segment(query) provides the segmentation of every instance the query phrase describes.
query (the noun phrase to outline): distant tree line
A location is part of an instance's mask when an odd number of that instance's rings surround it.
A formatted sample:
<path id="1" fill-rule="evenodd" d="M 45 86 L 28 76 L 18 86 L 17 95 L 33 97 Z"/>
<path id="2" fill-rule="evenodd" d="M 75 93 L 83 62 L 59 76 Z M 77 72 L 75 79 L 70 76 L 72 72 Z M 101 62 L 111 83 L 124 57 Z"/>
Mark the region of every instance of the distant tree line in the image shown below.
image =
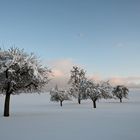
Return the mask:
<path id="1" fill-rule="evenodd" d="M 109 99 L 113 98 L 114 99 L 119 99 L 121 103 L 123 98 L 127 98 L 129 90 L 128 89 L 128 88 L 122 85 L 117 85 L 116 87 L 110 86 L 112 85 L 108 82 L 110 81 L 102 81 L 98 83 L 94 81 L 87 78 L 86 75 L 86 71 L 77 66 L 73 66 L 72 70 L 70 71 L 71 73 L 70 79 L 68 83 L 70 86 L 70 87 L 67 91 L 65 90 L 59 90 L 58 87 L 53 89 L 50 92 L 52 102 L 53 101 L 59 101 L 61 102 L 63 98 L 63 102 L 65 100 L 70 100 L 72 96 L 73 97 L 77 99 L 79 104 L 81 104 L 81 100 L 91 99 L 93 103 L 93 108 L 96 108 L 96 101 L 103 98 L 104 99 Z M 62 107 L 62 104 L 61 105 Z"/>

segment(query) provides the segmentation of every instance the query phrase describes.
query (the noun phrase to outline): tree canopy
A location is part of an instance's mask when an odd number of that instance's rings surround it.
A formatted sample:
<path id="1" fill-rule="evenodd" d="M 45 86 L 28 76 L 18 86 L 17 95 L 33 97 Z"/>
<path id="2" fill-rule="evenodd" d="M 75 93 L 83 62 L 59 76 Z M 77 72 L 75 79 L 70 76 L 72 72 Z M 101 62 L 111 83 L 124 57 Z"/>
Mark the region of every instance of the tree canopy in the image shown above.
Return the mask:
<path id="1" fill-rule="evenodd" d="M 4 113 L 5 116 L 9 116 L 9 107 L 10 95 L 13 94 L 18 94 L 26 92 L 26 93 L 33 92 L 40 92 L 44 86 L 48 83 L 49 79 L 48 77 L 50 72 L 51 72 L 49 69 L 41 65 L 39 60 L 33 53 L 29 54 L 27 53 L 22 49 L 12 47 L 8 50 L 0 50 L 0 94 L 2 94 L 6 95 L 5 102 L 5 112 L 6 110 L 8 111 Z"/>

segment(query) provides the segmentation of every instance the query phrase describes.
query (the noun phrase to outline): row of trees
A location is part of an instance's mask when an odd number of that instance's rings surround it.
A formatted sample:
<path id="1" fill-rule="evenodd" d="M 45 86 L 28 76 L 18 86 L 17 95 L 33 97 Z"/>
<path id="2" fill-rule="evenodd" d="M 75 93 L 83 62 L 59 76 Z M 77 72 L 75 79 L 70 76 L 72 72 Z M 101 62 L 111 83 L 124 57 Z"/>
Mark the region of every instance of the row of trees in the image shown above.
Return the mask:
<path id="1" fill-rule="evenodd" d="M 0 49 L 0 94 L 1 94 L 5 95 L 4 112 L 4 116 L 7 117 L 9 116 L 10 98 L 11 94 L 12 95 L 23 93 L 31 93 L 42 92 L 43 89 L 49 81 L 49 76 L 51 72 L 47 67 L 41 65 L 40 61 L 39 60 L 33 53 L 29 54 L 27 53 L 23 50 L 17 48 L 13 48 L 13 47 L 8 50 L 4 50 Z M 81 104 L 81 100 L 90 98 L 93 102 L 94 103 L 94 107 L 96 107 L 96 101 L 101 98 L 111 98 L 110 91 L 111 87 L 109 83 L 107 82 L 103 82 L 99 84 L 87 79 L 85 75 L 85 71 L 84 70 L 77 67 L 73 67 L 71 71 L 71 76 L 69 81 L 70 87 L 70 89 L 66 91 L 67 90 L 59 90 L 57 87 L 53 90 L 51 90 L 51 100 L 54 101 L 60 101 L 60 105 L 62 106 L 62 102 L 65 100 L 69 100 L 71 98 L 69 97 L 74 97 L 78 99 L 78 103 Z M 120 98 L 121 102 L 123 97 L 127 97 L 128 91 L 128 89 L 123 86 L 119 86 L 115 88 L 114 88 L 113 92 L 116 97 Z"/>
<path id="2" fill-rule="evenodd" d="M 93 107 L 96 108 L 96 101 L 102 98 L 107 99 L 116 98 L 114 99 L 119 98 L 120 100 L 120 102 L 122 102 L 122 98 L 127 98 L 127 96 L 129 91 L 125 86 L 121 85 L 115 86 L 117 87 L 112 87 L 108 80 L 104 82 L 104 81 L 97 83 L 94 81 L 90 80 L 86 77 L 86 73 L 84 69 L 80 69 L 79 67 L 75 66 L 74 66 L 71 71 L 71 75 L 70 79 L 68 83 L 70 85 L 70 89 L 66 91 L 67 90 L 59 90 L 57 86 L 55 88 L 50 91 L 51 99 L 53 101 L 60 101 L 60 105 L 62 106 L 62 102 L 65 100 L 70 100 L 72 96 L 73 97 L 78 99 L 78 103 L 81 104 L 81 100 L 90 99 L 91 99 L 93 103 Z"/>

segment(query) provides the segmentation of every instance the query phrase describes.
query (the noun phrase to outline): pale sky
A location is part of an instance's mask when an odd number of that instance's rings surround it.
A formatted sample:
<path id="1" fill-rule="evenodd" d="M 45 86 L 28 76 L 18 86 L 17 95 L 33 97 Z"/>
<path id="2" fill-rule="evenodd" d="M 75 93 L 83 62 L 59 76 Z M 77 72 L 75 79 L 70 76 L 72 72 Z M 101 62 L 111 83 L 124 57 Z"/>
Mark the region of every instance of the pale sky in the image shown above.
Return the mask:
<path id="1" fill-rule="evenodd" d="M 52 68 L 54 68 L 56 75 L 61 79 L 62 73 L 66 74 L 69 70 L 69 68 L 76 64 L 84 67 L 89 75 L 97 78 L 98 79 L 107 79 L 105 78 L 120 80 L 126 83 L 140 85 L 140 0 L 0 0 L 0 43 L 1 47 L 6 49 L 10 46 L 15 45 L 20 48 L 24 48 L 27 52 L 34 52 L 45 62 Z"/>

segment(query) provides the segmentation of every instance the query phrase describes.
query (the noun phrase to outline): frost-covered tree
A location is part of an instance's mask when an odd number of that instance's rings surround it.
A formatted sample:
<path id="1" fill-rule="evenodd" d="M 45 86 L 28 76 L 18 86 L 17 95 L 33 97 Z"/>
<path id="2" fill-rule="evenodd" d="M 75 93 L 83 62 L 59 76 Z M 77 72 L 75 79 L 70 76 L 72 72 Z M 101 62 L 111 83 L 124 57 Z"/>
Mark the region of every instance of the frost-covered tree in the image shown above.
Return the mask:
<path id="1" fill-rule="evenodd" d="M 93 108 L 96 108 L 96 101 L 102 98 L 102 92 L 99 84 L 96 83 L 90 80 L 87 80 L 86 83 L 86 93 L 90 100 L 91 99 L 93 103 Z"/>
<path id="2" fill-rule="evenodd" d="M 85 74 L 86 74 L 85 70 L 80 68 L 76 66 L 73 66 L 72 71 L 71 69 L 71 74 L 69 82 L 70 86 L 71 85 L 69 93 L 71 93 L 69 94 L 73 96 L 73 97 L 78 99 L 78 103 L 80 104 L 82 99 L 85 99 L 86 97 L 85 90 L 84 86 L 83 86 L 86 80 Z"/>
<path id="3" fill-rule="evenodd" d="M 115 87 L 114 88 L 112 92 L 114 94 L 112 95 L 118 98 L 118 100 L 119 98 L 121 103 L 122 103 L 122 99 L 125 98 L 127 98 L 129 91 L 130 90 L 126 87 L 122 85 L 118 85 Z"/>
<path id="4" fill-rule="evenodd" d="M 51 99 L 49 100 L 53 101 L 60 102 L 60 106 L 62 107 L 62 105 L 63 101 L 68 100 L 70 100 L 70 98 L 67 91 L 65 90 L 59 90 L 57 86 L 55 88 L 50 91 Z"/>
<path id="5" fill-rule="evenodd" d="M 43 67 L 37 57 L 33 54 L 29 54 L 20 49 L 11 47 L 9 50 L 0 50 L 0 93 L 5 95 L 4 115 L 5 116 L 9 116 L 9 110 L 10 100 L 10 96 L 13 94 L 27 93 L 36 92 L 40 92 L 44 86 L 48 83 L 49 79 L 48 78 L 48 74 L 51 72 L 45 67 Z"/>
<path id="6" fill-rule="evenodd" d="M 112 93 L 112 87 L 110 83 L 108 82 L 110 81 L 101 81 L 99 84 L 102 95 L 102 98 L 107 99 L 109 99 L 113 98 Z"/>

